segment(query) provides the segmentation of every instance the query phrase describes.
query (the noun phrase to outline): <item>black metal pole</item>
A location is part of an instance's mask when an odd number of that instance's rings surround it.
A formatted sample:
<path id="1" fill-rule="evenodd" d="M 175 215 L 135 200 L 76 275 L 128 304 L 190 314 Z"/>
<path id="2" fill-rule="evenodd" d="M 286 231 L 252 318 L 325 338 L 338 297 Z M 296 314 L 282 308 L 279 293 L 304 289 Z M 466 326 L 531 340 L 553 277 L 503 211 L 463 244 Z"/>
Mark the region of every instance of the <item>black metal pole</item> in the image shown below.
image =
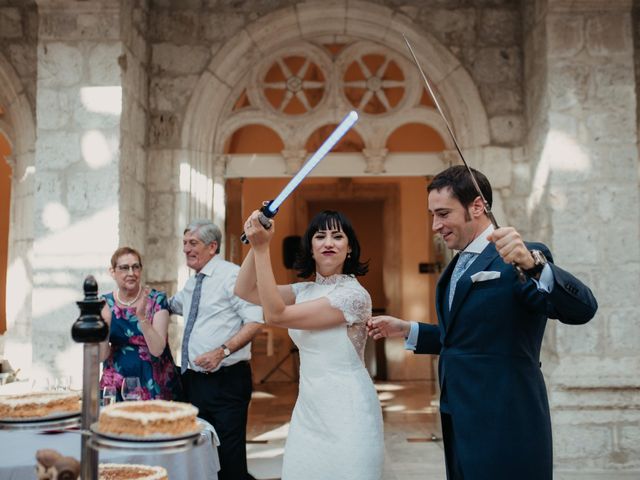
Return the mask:
<path id="1" fill-rule="evenodd" d="M 98 287 L 97 282 L 93 276 L 87 276 L 85 280 L 83 286 L 85 296 L 83 301 L 76 302 L 80 310 L 80 316 L 72 327 L 72 337 L 75 342 L 84 343 L 83 377 L 81 429 L 83 433 L 81 437 L 81 478 L 89 480 L 98 480 L 98 451 L 91 448 L 89 444 L 90 436 L 86 434 L 91 424 L 97 421 L 99 410 L 99 343 L 107 339 L 109 332 L 108 326 L 101 317 L 100 313 L 105 301 L 97 297 Z"/>

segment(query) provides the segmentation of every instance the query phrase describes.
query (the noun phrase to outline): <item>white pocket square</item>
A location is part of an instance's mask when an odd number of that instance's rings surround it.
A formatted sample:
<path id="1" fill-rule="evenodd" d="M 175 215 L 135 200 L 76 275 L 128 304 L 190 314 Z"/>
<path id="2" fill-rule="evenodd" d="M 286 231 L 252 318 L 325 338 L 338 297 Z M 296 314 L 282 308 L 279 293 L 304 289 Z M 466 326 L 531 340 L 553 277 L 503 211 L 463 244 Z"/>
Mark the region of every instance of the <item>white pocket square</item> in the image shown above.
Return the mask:
<path id="1" fill-rule="evenodd" d="M 491 280 L 495 279 L 500 278 L 501 274 L 499 271 L 482 271 L 472 274 L 471 279 L 473 283 Z"/>

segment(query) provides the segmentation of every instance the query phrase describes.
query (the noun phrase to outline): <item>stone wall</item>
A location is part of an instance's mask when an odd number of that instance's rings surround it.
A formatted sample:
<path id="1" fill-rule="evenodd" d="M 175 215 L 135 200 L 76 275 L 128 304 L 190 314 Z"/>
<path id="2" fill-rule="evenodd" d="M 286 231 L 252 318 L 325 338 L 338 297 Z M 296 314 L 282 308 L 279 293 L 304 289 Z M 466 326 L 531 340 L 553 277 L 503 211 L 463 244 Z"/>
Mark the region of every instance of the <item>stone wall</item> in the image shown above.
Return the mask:
<path id="1" fill-rule="evenodd" d="M 636 105 L 630 2 L 610 2 L 606 8 L 596 2 L 541 2 L 531 5 L 525 40 L 525 70 L 528 121 L 531 127 L 527 143 L 532 189 L 528 203 L 533 225 L 540 229 L 555 255 L 555 261 L 591 286 L 599 302 L 599 313 L 588 325 L 573 327 L 550 321 L 545 338 L 543 369 L 547 376 L 553 417 L 555 462 L 558 470 L 637 470 L 640 466 L 638 381 L 640 323 L 638 319 L 638 296 L 626 294 L 638 284 L 639 259 L 638 176 Z"/>
<path id="2" fill-rule="evenodd" d="M 119 228 L 120 136 L 122 105 L 121 75 L 118 60 L 122 52 L 119 5 L 114 1 L 88 2 L 71 1 L 50 6 L 45 2 L 39 5 L 39 26 L 37 72 L 37 112 L 35 236 L 33 263 L 33 375 L 57 375 L 61 372 L 72 372 L 77 382 L 81 369 L 81 347 L 72 343 L 69 330 L 79 313 L 74 301 L 80 297 L 83 278 L 88 274 L 94 274 L 102 288 L 110 282 L 107 268 L 110 255 L 119 243 Z"/>

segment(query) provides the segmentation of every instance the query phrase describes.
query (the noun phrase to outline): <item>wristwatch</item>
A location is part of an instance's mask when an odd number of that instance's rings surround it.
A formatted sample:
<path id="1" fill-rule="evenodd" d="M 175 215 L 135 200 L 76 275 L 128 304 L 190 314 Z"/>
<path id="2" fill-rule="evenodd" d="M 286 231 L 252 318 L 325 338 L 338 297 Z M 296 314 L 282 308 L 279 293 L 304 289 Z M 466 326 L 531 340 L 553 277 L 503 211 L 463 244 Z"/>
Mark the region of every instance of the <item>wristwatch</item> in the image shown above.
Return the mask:
<path id="1" fill-rule="evenodd" d="M 535 277 L 541 273 L 544 267 L 547 263 L 547 259 L 541 251 L 537 250 L 529 250 L 534 260 L 534 265 L 531 269 L 525 270 L 523 268 L 523 273 L 530 277 Z"/>
<path id="2" fill-rule="evenodd" d="M 231 355 L 232 352 L 231 351 L 225 344 L 223 344 L 219 347 L 223 349 L 223 353 L 225 358 Z"/>

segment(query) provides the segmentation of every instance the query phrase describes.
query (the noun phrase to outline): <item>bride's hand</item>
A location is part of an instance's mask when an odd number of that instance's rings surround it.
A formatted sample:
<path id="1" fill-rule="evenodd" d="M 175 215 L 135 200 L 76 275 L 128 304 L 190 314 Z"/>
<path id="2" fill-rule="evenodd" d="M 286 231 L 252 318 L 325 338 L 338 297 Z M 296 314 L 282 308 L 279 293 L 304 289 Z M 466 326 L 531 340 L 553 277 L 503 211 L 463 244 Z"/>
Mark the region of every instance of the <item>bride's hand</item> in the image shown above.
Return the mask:
<path id="1" fill-rule="evenodd" d="M 244 225 L 244 231 L 249 242 L 254 250 L 258 250 L 267 248 L 275 232 L 275 225 L 274 220 L 270 219 L 271 226 L 268 229 L 263 226 L 259 219 L 260 212 L 259 210 L 255 210 L 246 221 Z"/>

